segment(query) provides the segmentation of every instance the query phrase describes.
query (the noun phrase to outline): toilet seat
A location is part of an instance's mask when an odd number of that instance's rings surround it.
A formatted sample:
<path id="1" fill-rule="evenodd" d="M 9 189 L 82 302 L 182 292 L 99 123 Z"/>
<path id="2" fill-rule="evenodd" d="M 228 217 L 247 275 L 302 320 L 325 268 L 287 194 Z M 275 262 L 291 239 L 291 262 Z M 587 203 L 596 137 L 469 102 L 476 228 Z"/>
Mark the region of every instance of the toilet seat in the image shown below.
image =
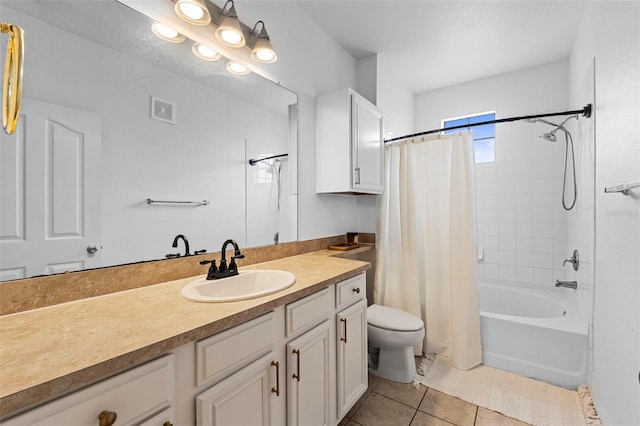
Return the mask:
<path id="1" fill-rule="evenodd" d="M 424 325 L 423 321 L 419 318 L 407 312 L 397 309 L 380 305 L 374 304 L 367 308 L 367 321 L 369 325 L 385 330 L 406 332 L 423 330 Z"/>

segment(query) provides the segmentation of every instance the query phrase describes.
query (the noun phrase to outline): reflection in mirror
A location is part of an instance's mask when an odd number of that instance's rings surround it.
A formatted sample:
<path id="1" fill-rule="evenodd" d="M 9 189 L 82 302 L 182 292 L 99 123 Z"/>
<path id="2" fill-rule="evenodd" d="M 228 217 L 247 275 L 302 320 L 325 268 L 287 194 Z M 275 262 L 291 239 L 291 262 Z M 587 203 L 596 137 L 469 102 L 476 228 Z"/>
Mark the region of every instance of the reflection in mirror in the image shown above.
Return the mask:
<path id="1" fill-rule="evenodd" d="M 1 181 L 0 252 L 0 280 L 6 280 L 156 259 L 179 253 L 184 256 L 184 244 L 172 248 L 173 238 L 182 233 L 188 240 L 191 250 L 219 251 L 223 241 L 231 237 L 244 247 L 297 240 L 295 177 L 296 94 L 256 74 L 235 77 L 227 72 L 224 60 L 214 62 L 199 60 L 192 52 L 192 41 L 176 44 L 162 41 L 151 32 L 152 20 L 114 1 L 48 1 L 2 0 L 0 15 L 25 28 L 24 102 L 17 132 L 0 140 Z M 250 166 L 248 161 L 278 154 L 290 154 Z M 193 203 L 146 203 L 148 199 L 163 201 L 197 201 Z"/>

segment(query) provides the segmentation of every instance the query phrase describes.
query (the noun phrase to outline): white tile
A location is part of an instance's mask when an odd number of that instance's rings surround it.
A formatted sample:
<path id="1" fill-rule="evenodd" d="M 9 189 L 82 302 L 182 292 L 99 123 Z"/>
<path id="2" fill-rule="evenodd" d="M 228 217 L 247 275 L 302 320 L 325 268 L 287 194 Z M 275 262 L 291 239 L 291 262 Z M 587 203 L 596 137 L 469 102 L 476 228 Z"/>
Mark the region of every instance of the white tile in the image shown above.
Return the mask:
<path id="1" fill-rule="evenodd" d="M 483 239 L 483 248 L 486 249 L 491 249 L 498 250 L 499 248 L 499 237 L 497 236 L 491 236 L 485 235 Z"/>
<path id="2" fill-rule="evenodd" d="M 517 265 L 516 270 L 516 278 L 515 276 L 516 281 L 522 282 L 526 282 L 530 283 L 534 282 L 534 269 L 530 267 L 518 267 Z"/>
<path id="3" fill-rule="evenodd" d="M 532 195 L 532 198 L 535 206 L 542 207 L 547 207 L 551 208 L 553 205 L 553 198 L 552 193 L 551 193 L 545 192 L 547 193 L 536 193 Z"/>
<path id="4" fill-rule="evenodd" d="M 550 254 L 553 253 L 553 239 L 549 238 L 534 238 L 534 252 L 537 253 L 546 253 Z"/>
<path id="5" fill-rule="evenodd" d="M 484 202 L 484 207 L 487 208 L 492 208 L 496 209 L 499 208 L 499 196 L 496 194 L 487 194 L 483 196 Z"/>
<path id="6" fill-rule="evenodd" d="M 516 252 L 516 266 L 525 267 L 533 267 L 534 265 L 533 253 L 531 252 Z"/>
<path id="7" fill-rule="evenodd" d="M 497 221 L 489 222 L 491 221 L 486 221 L 483 226 L 484 226 L 484 235 L 487 236 L 499 236 L 499 224 Z"/>
<path id="8" fill-rule="evenodd" d="M 515 237 L 500 237 L 500 241 L 499 242 L 500 246 L 500 250 L 511 251 L 515 251 Z"/>
<path id="9" fill-rule="evenodd" d="M 525 223 L 527 222 L 532 223 L 533 221 L 533 209 L 531 208 L 516 208 L 515 211 L 515 222 L 520 223 Z"/>
<path id="10" fill-rule="evenodd" d="M 499 199 L 499 208 L 516 208 L 516 194 L 512 193 L 510 194 L 500 194 Z"/>
<path id="11" fill-rule="evenodd" d="M 500 265 L 508 265 L 515 266 L 516 262 L 516 256 L 515 251 L 505 251 L 501 250 L 500 252 L 499 250 L 499 261 Z"/>
<path id="12" fill-rule="evenodd" d="M 510 180 L 500 180 L 499 189 L 499 194 L 515 194 L 517 191 L 516 182 L 512 179 L 508 179 Z"/>
<path id="13" fill-rule="evenodd" d="M 516 236 L 515 227 L 515 223 L 511 222 L 500 222 L 499 225 L 499 235 L 502 237 L 512 237 Z"/>
<path id="14" fill-rule="evenodd" d="M 516 240 L 516 250 L 519 252 L 533 252 L 534 250 L 534 239 L 530 237 L 517 237 Z"/>
<path id="15" fill-rule="evenodd" d="M 516 194 L 516 208 L 531 208 L 535 206 L 535 201 L 531 193 L 521 191 L 517 193 Z"/>
<path id="16" fill-rule="evenodd" d="M 536 269 L 541 268 L 548 269 L 552 269 L 553 265 L 552 264 L 552 255 L 547 253 L 534 253 L 534 266 Z"/>
<path id="17" fill-rule="evenodd" d="M 533 224 L 529 222 L 524 222 L 526 223 L 516 223 L 516 236 L 519 237 L 532 237 L 534 236 L 533 231 Z"/>
<path id="18" fill-rule="evenodd" d="M 499 220 L 499 209 L 493 208 L 485 208 L 487 209 L 483 209 L 483 218 L 485 222 L 498 222 Z"/>
<path id="19" fill-rule="evenodd" d="M 494 279 L 500 278 L 499 277 L 499 265 L 495 264 L 486 264 L 484 265 L 483 266 L 483 273 L 485 278 Z"/>
<path id="20" fill-rule="evenodd" d="M 534 223 L 534 236 L 541 238 L 552 238 L 553 235 L 552 226 L 550 223 Z"/>
<path id="21" fill-rule="evenodd" d="M 511 281 L 515 280 L 515 266 L 509 265 L 500 265 L 499 268 L 499 278 L 502 280 L 511 280 Z"/>
<path id="22" fill-rule="evenodd" d="M 553 279 L 552 270 L 550 269 L 544 269 L 534 268 L 534 281 L 535 283 L 546 284 L 551 284 L 553 283 Z"/>
<path id="23" fill-rule="evenodd" d="M 553 254 L 556 254 L 563 255 L 567 252 L 568 252 L 565 239 L 560 239 L 554 238 L 553 241 Z"/>
<path id="24" fill-rule="evenodd" d="M 566 239 L 567 233 L 567 229 L 566 224 L 562 223 L 554 223 L 552 224 L 553 232 L 553 238 L 564 239 Z"/>
<path id="25" fill-rule="evenodd" d="M 516 209 L 510 208 L 500 208 L 499 211 L 499 221 L 504 222 L 515 222 L 516 216 Z"/>
<path id="26" fill-rule="evenodd" d="M 553 209 L 544 207 L 541 208 L 536 206 L 533 210 L 533 219 L 534 223 L 553 223 Z"/>
<path id="27" fill-rule="evenodd" d="M 499 264 L 500 262 L 499 250 L 488 249 L 484 249 L 484 258 L 483 263 L 486 264 Z"/>
<path id="28" fill-rule="evenodd" d="M 498 194 L 499 192 L 499 186 L 498 181 L 493 180 L 490 180 L 483 182 L 483 187 L 485 195 L 486 194 Z"/>

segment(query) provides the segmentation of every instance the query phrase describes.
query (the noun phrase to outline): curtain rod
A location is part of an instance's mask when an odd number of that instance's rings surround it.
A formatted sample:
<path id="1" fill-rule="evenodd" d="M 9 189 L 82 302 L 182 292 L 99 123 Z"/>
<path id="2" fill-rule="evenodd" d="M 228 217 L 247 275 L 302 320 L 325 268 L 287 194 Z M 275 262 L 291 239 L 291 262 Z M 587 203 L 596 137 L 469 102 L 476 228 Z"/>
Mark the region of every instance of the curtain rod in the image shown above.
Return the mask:
<path id="1" fill-rule="evenodd" d="M 255 165 L 259 162 L 271 159 L 283 157 L 287 157 L 289 154 L 287 153 L 285 154 L 275 155 L 259 159 L 251 159 L 248 161 L 250 165 L 254 166 Z"/>
<path id="2" fill-rule="evenodd" d="M 592 108 L 592 104 L 588 104 L 583 109 L 577 110 L 559 112 L 542 114 L 531 115 L 498 119 L 476 123 L 472 123 L 463 125 L 459 125 L 446 128 L 441 128 L 403 136 L 393 138 L 384 140 L 384 143 L 388 143 L 411 138 L 424 135 L 439 133 L 449 130 L 462 129 L 484 125 L 498 123 L 509 122 L 555 116 L 570 115 L 576 115 L 581 114 L 587 118 L 591 116 Z"/>

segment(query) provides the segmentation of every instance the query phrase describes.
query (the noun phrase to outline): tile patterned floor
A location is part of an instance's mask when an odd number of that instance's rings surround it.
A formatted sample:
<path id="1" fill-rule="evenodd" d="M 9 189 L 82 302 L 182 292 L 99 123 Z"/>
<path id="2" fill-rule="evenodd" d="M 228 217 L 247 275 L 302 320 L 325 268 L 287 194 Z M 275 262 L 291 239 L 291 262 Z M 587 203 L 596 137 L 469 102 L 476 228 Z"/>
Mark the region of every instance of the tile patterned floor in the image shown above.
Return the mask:
<path id="1" fill-rule="evenodd" d="M 369 374 L 369 388 L 338 426 L 493 426 L 527 426 L 528 424 L 503 415 L 424 386 L 417 388 L 410 384 L 399 383 L 380 378 Z"/>

